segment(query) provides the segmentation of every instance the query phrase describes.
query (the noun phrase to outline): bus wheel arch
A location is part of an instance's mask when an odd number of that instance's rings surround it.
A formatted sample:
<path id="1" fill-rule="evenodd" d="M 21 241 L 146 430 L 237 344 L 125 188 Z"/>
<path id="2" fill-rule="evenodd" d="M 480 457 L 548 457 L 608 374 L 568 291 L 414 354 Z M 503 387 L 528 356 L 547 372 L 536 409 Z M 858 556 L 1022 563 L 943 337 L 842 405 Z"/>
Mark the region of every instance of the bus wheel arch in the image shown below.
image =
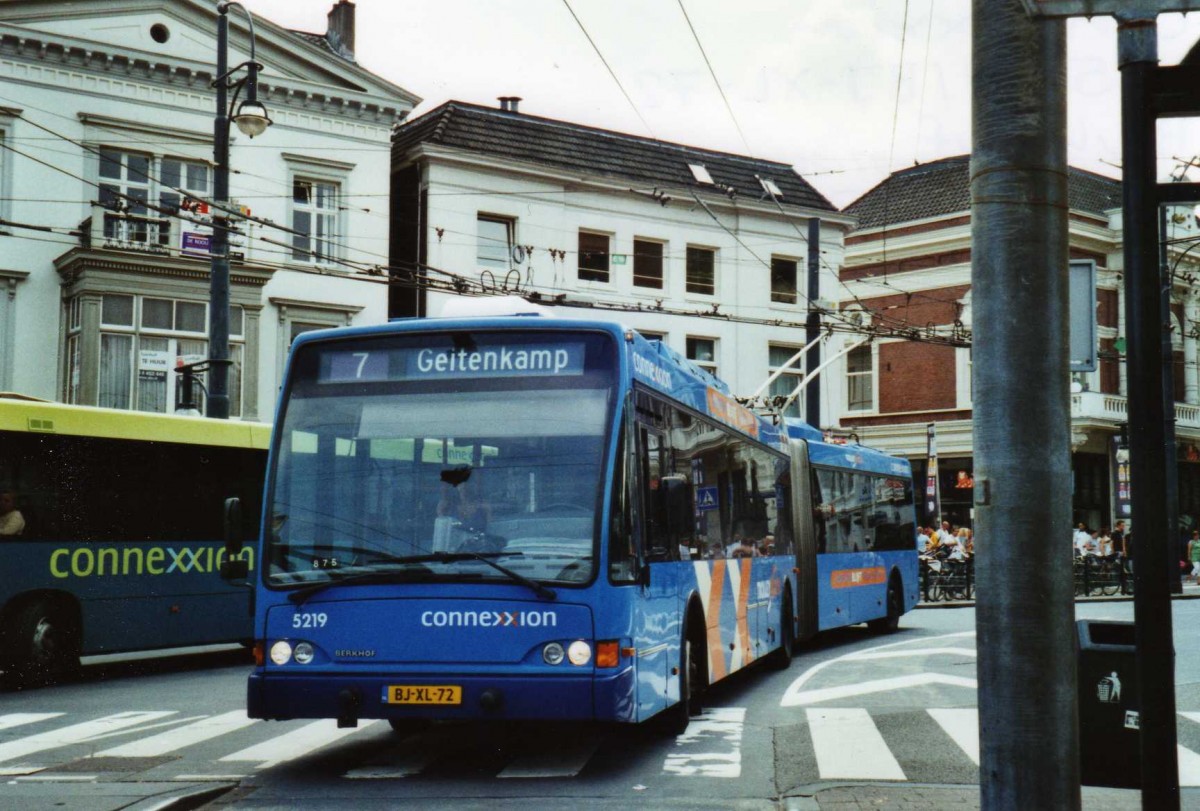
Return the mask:
<path id="1" fill-rule="evenodd" d="M 4 679 L 8 686 L 17 687 L 36 686 L 69 674 L 78 668 L 82 642 L 82 617 L 79 604 L 72 596 L 57 592 L 41 592 L 23 596 L 11 602 L 3 611 L 4 643 Z"/>
<path id="2" fill-rule="evenodd" d="M 869 621 L 868 626 L 874 633 L 893 633 L 898 629 L 900 618 L 903 613 L 904 607 L 903 581 L 898 569 L 893 568 L 889 577 L 885 600 L 886 612 L 883 617 Z"/>
<path id="3" fill-rule="evenodd" d="M 708 669 L 707 630 L 703 608 L 697 595 L 691 595 L 684 616 L 684 625 L 681 636 L 679 673 L 680 683 L 680 700 L 664 712 L 665 731 L 672 735 L 684 734 L 691 717 L 700 713 L 702 695 L 709 682 Z"/>

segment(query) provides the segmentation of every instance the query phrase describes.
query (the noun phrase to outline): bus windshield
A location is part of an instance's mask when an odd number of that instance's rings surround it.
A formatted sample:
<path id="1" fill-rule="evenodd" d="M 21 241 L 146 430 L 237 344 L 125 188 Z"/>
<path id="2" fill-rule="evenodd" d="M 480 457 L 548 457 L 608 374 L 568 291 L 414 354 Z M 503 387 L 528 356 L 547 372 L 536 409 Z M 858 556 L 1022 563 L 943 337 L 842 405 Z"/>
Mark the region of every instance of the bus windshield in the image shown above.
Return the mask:
<path id="1" fill-rule="evenodd" d="M 277 435 L 265 551 L 267 583 L 279 587 L 328 583 L 428 582 L 586 584 L 595 571 L 604 454 L 614 402 L 615 353 L 605 335 L 554 333 L 427 333 L 311 344 L 298 348 L 289 392 Z"/>

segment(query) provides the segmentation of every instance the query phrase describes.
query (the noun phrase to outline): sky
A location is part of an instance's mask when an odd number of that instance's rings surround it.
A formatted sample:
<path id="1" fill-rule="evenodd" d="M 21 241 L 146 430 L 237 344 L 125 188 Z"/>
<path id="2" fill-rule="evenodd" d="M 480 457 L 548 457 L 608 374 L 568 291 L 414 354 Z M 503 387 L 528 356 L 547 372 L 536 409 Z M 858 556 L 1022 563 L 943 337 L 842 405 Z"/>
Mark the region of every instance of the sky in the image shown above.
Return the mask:
<path id="1" fill-rule="evenodd" d="M 964 0 L 476 0 L 356 0 L 356 58 L 363 67 L 424 99 L 415 116 L 451 99 L 494 106 L 498 96 L 521 96 L 521 112 L 790 164 L 840 209 L 894 171 L 970 151 L 970 2 Z M 1068 153 L 1071 166 L 1120 177 L 1120 99 L 1116 25 L 1110 18 L 1068 20 Z M 332 0 L 241 0 L 255 14 L 292 29 L 323 33 Z M 1159 124 L 1159 172 L 1164 179 L 1183 161 L 1200 154 L 1200 120 L 1175 120 Z M 1158 24 L 1160 64 L 1177 64 L 1200 35 L 1200 13 L 1161 15 Z M 1199 168 L 1188 179 L 1200 180 Z"/>

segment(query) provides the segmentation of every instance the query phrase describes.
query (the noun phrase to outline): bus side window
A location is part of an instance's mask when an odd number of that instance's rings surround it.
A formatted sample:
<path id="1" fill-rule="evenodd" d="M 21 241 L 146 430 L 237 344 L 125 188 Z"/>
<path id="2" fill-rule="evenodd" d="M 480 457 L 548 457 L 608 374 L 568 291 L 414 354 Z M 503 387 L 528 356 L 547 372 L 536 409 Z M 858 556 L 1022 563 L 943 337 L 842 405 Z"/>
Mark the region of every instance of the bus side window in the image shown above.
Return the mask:
<path id="1" fill-rule="evenodd" d="M 643 539 L 648 560 L 659 561 L 670 559 L 671 555 L 667 516 L 666 489 L 663 482 L 662 437 L 658 432 L 639 426 L 641 471 L 641 483 L 643 511 Z"/>
<path id="2" fill-rule="evenodd" d="M 610 511 L 609 570 L 610 580 L 615 583 L 638 583 L 638 558 L 634 525 L 633 503 L 636 493 L 632 485 L 637 480 L 628 455 L 627 440 L 628 432 L 623 425 L 618 442 Z"/>

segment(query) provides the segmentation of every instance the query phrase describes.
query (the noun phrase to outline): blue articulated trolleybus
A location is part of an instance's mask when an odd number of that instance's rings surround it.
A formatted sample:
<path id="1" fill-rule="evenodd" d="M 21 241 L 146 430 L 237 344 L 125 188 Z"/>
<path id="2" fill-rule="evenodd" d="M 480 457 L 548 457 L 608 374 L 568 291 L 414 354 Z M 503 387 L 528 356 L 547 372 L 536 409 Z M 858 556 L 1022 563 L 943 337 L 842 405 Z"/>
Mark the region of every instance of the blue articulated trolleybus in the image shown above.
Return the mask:
<path id="1" fill-rule="evenodd" d="M 708 685 L 762 658 L 786 666 L 794 643 L 824 629 L 865 621 L 889 631 L 918 598 L 911 476 L 907 463 L 855 445 L 827 445 L 815 429 L 760 417 L 736 403 L 725 385 L 662 344 L 612 323 L 521 316 L 425 320 L 303 334 L 293 347 L 272 441 L 256 596 L 257 665 L 248 682 L 248 714 L 269 719 L 332 717 L 344 726 L 379 717 L 400 730 L 435 719 L 526 719 L 640 722 L 662 714 L 671 729 L 685 727 Z"/>

